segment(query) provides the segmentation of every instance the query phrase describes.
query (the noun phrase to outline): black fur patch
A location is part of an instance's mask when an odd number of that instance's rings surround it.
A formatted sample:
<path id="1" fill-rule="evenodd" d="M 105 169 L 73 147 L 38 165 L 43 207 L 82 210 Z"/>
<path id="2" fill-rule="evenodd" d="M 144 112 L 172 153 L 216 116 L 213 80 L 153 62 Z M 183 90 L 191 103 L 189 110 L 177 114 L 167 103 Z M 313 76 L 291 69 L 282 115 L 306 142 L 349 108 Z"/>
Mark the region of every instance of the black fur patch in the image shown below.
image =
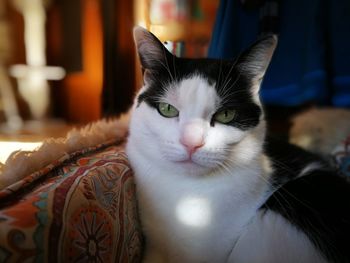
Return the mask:
<path id="1" fill-rule="evenodd" d="M 158 107 L 159 99 L 170 85 L 175 88 L 180 81 L 195 75 L 198 75 L 207 80 L 209 85 L 216 83 L 215 87 L 219 96 L 223 99 L 223 103 L 220 109 L 232 109 L 236 111 L 236 117 L 232 122 L 227 124 L 244 130 L 254 127 L 259 123 L 259 119 L 262 111 L 260 107 L 253 100 L 251 92 L 252 82 L 250 78 L 241 74 L 232 61 L 223 61 L 211 59 L 189 59 L 173 57 L 172 61 L 169 61 L 165 64 L 160 64 L 156 70 L 152 69 L 150 73 L 149 88 L 139 96 L 138 103 L 145 102 L 152 107 Z M 169 66 L 166 69 L 165 65 Z"/>
<path id="2" fill-rule="evenodd" d="M 275 162 L 274 168 L 276 171 L 273 177 L 274 185 L 280 187 L 272 195 L 263 206 L 262 209 L 271 210 L 280 214 L 293 225 L 306 234 L 318 250 L 330 261 L 340 263 L 350 262 L 350 251 L 349 247 L 350 241 L 350 183 L 348 178 L 341 176 L 334 171 L 328 168 L 323 168 L 315 170 L 304 176 L 297 178 L 296 177 L 305 165 L 316 160 L 323 161 L 318 159 L 315 155 L 307 153 L 297 147 L 279 142 L 269 140 L 266 147 L 268 153 Z"/>
<path id="3" fill-rule="evenodd" d="M 272 163 L 272 167 L 274 171 L 274 173 L 271 178 L 271 182 L 274 187 L 278 187 L 283 184 L 297 177 L 306 166 L 314 162 L 320 163 L 320 165 L 324 167 L 328 167 L 328 164 L 317 155 L 306 151 L 299 147 L 288 143 L 282 140 L 271 137 L 267 137 L 265 143 L 264 148 L 265 152 L 269 157 Z"/>

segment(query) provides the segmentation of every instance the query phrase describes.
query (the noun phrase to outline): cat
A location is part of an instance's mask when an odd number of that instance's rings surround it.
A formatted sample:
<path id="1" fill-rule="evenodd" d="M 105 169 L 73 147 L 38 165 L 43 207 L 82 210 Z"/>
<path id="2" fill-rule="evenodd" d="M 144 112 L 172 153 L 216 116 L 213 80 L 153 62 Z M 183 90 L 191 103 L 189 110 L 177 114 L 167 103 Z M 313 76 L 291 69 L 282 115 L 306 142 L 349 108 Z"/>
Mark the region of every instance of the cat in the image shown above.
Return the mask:
<path id="1" fill-rule="evenodd" d="M 154 35 L 141 27 L 135 27 L 134 38 L 143 71 L 144 84 L 136 96 L 132 110 L 126 151 L 135 175 L 140 218 L 145 238 L 145 249 L 142 262 L 155 263 L 165 262 L 170 263 L 204 262 L 213 263 L 228 262 L 232 263 L 319 262 L 350 262 L 350 187 L 346 178 L 338 175 L 316 156 L 290 144 L 270 138 L 267 134 L 263 107 L 259 98 L 260 85 L 277 44 L 277 37 L 271 34 L 260 39 L 234 60 L 199 59 L 179 58 L 172 55 Z"/>

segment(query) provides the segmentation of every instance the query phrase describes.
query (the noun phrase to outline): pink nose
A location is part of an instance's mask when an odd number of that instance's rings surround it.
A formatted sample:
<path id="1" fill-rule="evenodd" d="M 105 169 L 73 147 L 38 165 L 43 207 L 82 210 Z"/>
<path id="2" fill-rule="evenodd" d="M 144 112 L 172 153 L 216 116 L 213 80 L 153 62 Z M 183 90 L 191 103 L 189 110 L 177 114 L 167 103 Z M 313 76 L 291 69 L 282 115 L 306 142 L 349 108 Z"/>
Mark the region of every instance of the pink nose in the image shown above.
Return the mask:
<path id="1" fill-rule="evenodd" d="M 189 124 L 186 124 L 183 129 L 182 132 L 180 139 L 180 143 L 186 147 L 187 152 L 191 155 L 197 150 L 203 146 L 204 144 L 204 131 L 201 125 L 193 123 Z"/>

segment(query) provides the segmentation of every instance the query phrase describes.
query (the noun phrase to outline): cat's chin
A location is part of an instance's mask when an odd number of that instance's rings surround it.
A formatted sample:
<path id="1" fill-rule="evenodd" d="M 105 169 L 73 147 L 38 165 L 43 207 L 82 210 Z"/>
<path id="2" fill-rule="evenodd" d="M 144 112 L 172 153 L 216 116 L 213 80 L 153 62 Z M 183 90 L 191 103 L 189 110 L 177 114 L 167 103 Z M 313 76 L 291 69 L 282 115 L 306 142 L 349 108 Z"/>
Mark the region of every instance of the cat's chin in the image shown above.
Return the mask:
<path id="1" fill-rule="evenodd" d="M 210 167 L 194 161 L 189 159 L 187 160 L 185 160 L 173 162 L 175 165 L 177 167 L 183 172 L 189 175 L 198 176 L 206 175 L 206 174 L 210 173 L 210 171 L 214 169 L 214 167 Z"/>

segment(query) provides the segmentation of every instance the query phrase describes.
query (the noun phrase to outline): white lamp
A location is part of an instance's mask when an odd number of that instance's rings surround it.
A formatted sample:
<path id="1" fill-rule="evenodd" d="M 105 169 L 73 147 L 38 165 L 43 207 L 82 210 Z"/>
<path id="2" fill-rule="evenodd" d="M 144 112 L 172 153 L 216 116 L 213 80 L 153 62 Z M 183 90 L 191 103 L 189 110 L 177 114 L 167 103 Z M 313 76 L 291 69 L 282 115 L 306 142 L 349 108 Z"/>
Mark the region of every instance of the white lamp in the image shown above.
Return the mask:
<path id="1" fill-rule="evenodd" d="M 35 119 L 40 119 L 45 116 L 49 103 L 49 85 L 48 80 L 57 80 L 62 79 L 65 75 L 64 69 L 60 67 L 56 67 L 46 66 L 46 49 L 45 26 L 46 18 L 45 5 L 49 1 L 39 0 L 12 0 L 14 5 L 23 16 L 24 20 L 24 27 L 26 58 L 27 65 L 14 65 L 10 67 L 10 74 L 17 79 L 19 92 L 28 104 L 32 114 Z"/>

